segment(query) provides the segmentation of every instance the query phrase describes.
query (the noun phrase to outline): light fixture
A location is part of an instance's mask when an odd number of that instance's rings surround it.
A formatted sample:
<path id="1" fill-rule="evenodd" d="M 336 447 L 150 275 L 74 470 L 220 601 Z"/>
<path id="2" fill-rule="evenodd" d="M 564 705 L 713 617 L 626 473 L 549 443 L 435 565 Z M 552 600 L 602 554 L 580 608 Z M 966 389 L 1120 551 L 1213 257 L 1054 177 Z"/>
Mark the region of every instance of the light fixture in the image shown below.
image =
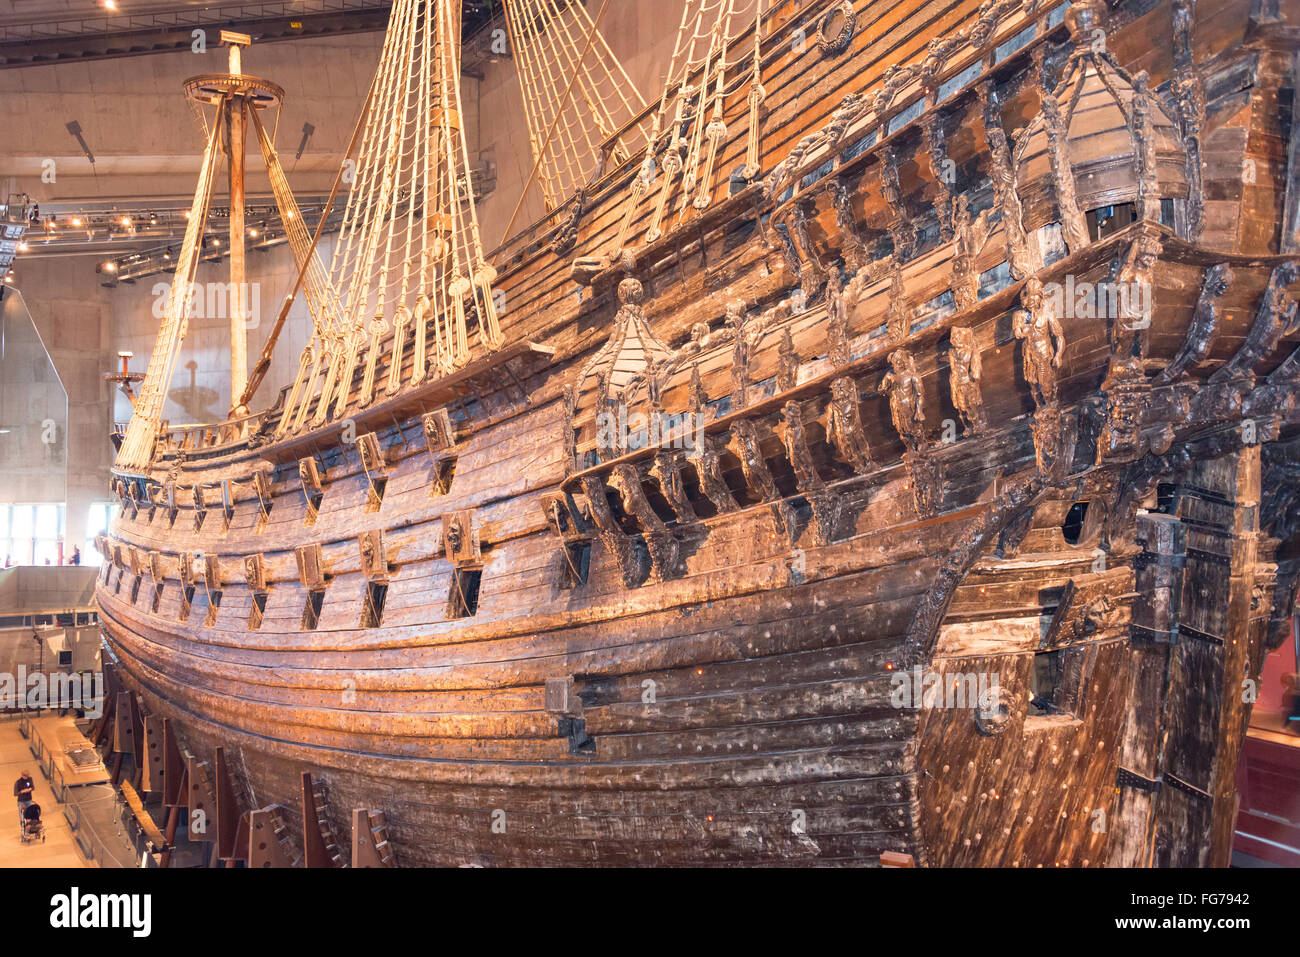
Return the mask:
<path id="1" fill-rule="evenodd" d="M 17 247 L 17 252 L 24 252 L 28 251 L 28 244 L 24 241 L 20 241 Z"/>
<path id="2" fill-rule="evenodd" d="M 73 227 L 81 227 L 82 223 L 81 219 L 78 217 L 72 217 L 71 223 Z"/>
<path id="3" fill-rule="evenodd" d="M 255 239 L 258 235 L 258 231 L 255 227 L 249 229 L 249 236 Z"/>
<path id="4" fill-rule="evenodd" d="M 117 270 L 117 264 L 111 260 L 102 264 L 103 271 L 110 273 L 115 273 Z"/>

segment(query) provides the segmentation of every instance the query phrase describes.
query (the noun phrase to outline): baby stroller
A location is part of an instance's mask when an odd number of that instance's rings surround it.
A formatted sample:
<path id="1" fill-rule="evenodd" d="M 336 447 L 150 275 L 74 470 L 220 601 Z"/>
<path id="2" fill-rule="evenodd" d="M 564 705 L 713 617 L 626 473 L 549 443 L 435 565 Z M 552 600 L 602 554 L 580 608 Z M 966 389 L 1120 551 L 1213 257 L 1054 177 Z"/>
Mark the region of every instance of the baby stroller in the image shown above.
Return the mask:
<path id="1" fill-rule="evenodd" d="M 41 814 L 41 807 L 33 801 L 19 807 L 20 840 L 24 845 L 38 840 L 43 843 L 46 839 L 45 830 Z"/>

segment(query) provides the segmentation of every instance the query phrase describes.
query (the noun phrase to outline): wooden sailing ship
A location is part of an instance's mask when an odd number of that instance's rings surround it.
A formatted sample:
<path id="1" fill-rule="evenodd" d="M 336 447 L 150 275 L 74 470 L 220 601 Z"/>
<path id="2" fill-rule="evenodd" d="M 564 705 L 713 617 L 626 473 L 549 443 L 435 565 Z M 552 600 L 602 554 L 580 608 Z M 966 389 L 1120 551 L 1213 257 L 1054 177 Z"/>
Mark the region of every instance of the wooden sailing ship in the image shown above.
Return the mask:
<path id="1" fill-rule="evenodd" d="M 1292 131 L 1300 10 L 1268 0 L 943 0 L 755 3 L 691 0 L 659 100 L 632 91 L 582 4 L 506 4 L 548 216 L 488 255 L 479 240 L 459 123 L 455 3 L 397 0 L 379 71 L 355 139 L 358 175 L 329 270 L 304 232 L 295 250 L 316 326 L 295 378 L 264 411 L 248 412 L 264 362 L 224 423 L 170 428 L 160 414 L 185 310 L 173 301 L 113 474 L 121 511 L 104 540 L 98 599 L 114 670 L 118 746 L 138 756 L 145 789 L 190 812 L 191 837 L 212 841 L 215 858 L 263 866 L 354 862 L 357 866 L 663 864 L 1224 865 L 1232 841 L 1235 768 L 1262 654 L 1285 634 L 1298 587 L 1300 333 L 1293 290 L 1300 271 L 1300 137 Z M 951 706 L 951 693 L 992 677 L 998 694 Z"/>

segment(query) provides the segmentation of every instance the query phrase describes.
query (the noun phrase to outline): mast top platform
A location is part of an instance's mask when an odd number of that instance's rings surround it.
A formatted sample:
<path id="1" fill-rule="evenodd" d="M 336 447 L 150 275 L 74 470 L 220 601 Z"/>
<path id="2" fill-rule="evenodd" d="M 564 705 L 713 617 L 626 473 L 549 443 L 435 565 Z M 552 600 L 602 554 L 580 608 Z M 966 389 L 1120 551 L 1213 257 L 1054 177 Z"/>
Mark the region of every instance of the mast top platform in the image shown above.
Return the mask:
<path id="1" fill-rule="evenodd" d="M 280 105 L 284 98 L 284 89 L 269 80 L 250 75 L 225 73 L 197 75 L 186 80 L 184 86 L 186 95 L 197 102 L 215 106 L 228 99 L 241 96 L 254 108 L 262 110 Z"/>

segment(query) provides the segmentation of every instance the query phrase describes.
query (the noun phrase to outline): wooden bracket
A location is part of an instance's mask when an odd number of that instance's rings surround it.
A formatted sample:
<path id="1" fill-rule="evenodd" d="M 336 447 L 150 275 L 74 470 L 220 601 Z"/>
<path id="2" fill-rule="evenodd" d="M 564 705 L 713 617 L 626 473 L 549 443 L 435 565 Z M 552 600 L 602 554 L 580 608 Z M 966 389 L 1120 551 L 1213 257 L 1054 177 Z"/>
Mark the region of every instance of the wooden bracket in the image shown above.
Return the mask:
<path id="1" fill-rule="evenodd" d="M 478 527 L 472 509 L 443 514 L 443 541 L 447 559 L 458 567 L 478 565 L 481 561 L 481 547 Z"/>
<path id="2" fill-rule="evenodd" d="M 339 866 L 340 862 L 337 850 L 332 841 L 327 841 L 328 827 L 323 790 L 319 794 L 309 772 L 303 772 L 301 784 L 302 795 L 303 843 L 305 859 L 305 866 L 309 868 L 330 868 Z"/>
<path id="3" fill-rule="evenodd" d="M 218 858 L 225 860 L 246 860 L 247 844 L 241 845 L 238 840 L 241 816 L 231 779 L 224 747 L 216 747 L 215 752 L 215 840 Z"/>
<path id="4" fill-rule="evenodd" d="M 216 818 L 217 812 L 216 797 L 209 764 L 186 752 L 184 756 L 186 768 L 187 787 L 184 803 L 188 810 L 187 833 L 190 841 L 214 841 L 217 830 Z"/>
<path id="5" fill-rule="evenodd" d="M 372 432 L 358 436 L 356 442 L 360 460 L 368 482 L 366 511 L 376 511 L 382 503 L 383 491 L 387 481 L 387 464 L 385 456 L 376 434 Z"/>
<path id="6" fill-rule="evenodd" d="M 177 503 L 176 496 L 177 491 L 175 481 L 170 479 L 164 484 L 164 495 L 169 526 L 174 524 L 179 511 L 179 507 Z"/>
<path id="7" fill-rule="evenodd" d="M 234 517 L 234 496 L 232 488 L 232 482 L 228 479 L 222 479 L 220 485 L 223 522 L 223 528 L 228 529 Z"/>
<path id="8" fill-rule="evenodd" d="M 192 500 L 194 512 L 194 529 L 196 532 L 200 529 L 206 515 L 207 507 L 205 492 L 203 485 L 195 485 L 192 489 Z"/>
<path id="9" fill-rule="evenodd" d="M 625 586 L 632 587 L 641 575 L 641 563 L 631 538 L 623 531 L 609 504 L 605 482 L 601 476 L 596 474 L 583 476 L 581 481 L 584 492 L 587 498 L 591 516 L 602 542 L 617 561 Z"/>
<path id="10" fill-rule="evenodd" d="M 321 547 L 319 543 L 295 547 L 295 554 L 300 581 L 309 590 L 320 590 L 325 587 L 326 579 Z"/>
<path id="11" fill-rule="evenodd" d="M 195 581 L 193 566 L 193 554 L 186 551 L 178 552 L 178 562 L 179 578 L 183 585 L 193 585 Z"/>
<path id="12" fill-rule="evenodd" d="M 570 543 L 590 540 L 591 536 L 590 522 L 567 493 L 552 494 L 542 496 L 541 506 L 550 531 L 566 543 Z"/>
<path id="13" fill-rule="evenodd" d="M 274 805 L 249 812 L 248 818 L 248 846 L 247 859 L 249 868 L 286 868 L 294 866 L 295 858 L 287 844 L 287 830 L 280 807 Z"/>
<path id="14" fill-rule="evenodd" d="M 389 570 L 383 534 L 383 530 L 371 530 L 358 535 L 357 539 L 361 561 L 361 569 L 364 576 L 371 581 L 387 581 Z"/>
<path id="15" fill-rule="evenodd" d="M 163 800 L 165 807 L 184 806 L 186 798 L 183 787 L 185 774 L 185 764 L 182 759 L 177 735 L 178 726 L 171 718 L 163 718 Z"/>
<path id="16" fill-rule="evenodd" d="M 219 590 L 222 586 L 221 568 L 219 556 L 215 555 L 205 555 L 204 560 L 204 575 L 205 581 L 209 589 L 214 589 Z"/>
<path id="17" fill-rule="evenodd" d="M 306 507 L 306 524 L 313 524 L 317 517 L 319 507 L 323 498 L 323 484 L 318 463 L 314 455 L 298 460 L 298 474 L 300 478 Z"/>
<path id="18" fill-rule="evenodd" d="M 423 429 L 429 454 L 436 464 L 439 457 L 439 453 L 455 445 L 455 431 L 446 409 L 442 408 L 426 414 L 422 418 Z"/>
<path id="19" fill-rule="evenodd" d="M 128 691 L 123 690 L 116 693 L 116 701 L 114 725 L 113 751 L 120 753 L 135 753 L 135 704 L 133 695 Z"/>
<path id="20" fill-rule="evenodd" d="M 164 790 L 165 771 L 164 762 L 165 746 L 163 730 L 163 718 L 159 715 L 151 714 L 144 717 L 145 754 L 141 787 L 145 792 L 160 793 Z"/>
<path id="21" fill-rule="evenodd" d="M 260 470 L 252 473 L 252 483 L 259 505 L 260 513 L 260 521 L 264 522 L 269 515 L 273 502 L 271 484 L 266 471 Z"/>
<path id="22" fill-rule="evenodd" d="M 251 590 L 257 592 L 265 592 L 267 585 L 264 557 L 262 553 L 254 553 L 244 557 L 244 573 L 246 583 Z"/>
<path id="23" fill-rule="evenodd" d="M 358 436 L 356 442 L 362 467 L 368 474 L 377 472 L 382 473 L 387 467 L 386 459 L 376 433 L 370 432 Z"/>
<path id="24" fill-rule="evenodd" d="M 396 858 L 389 840 L 385 814 L 378 810 L 354 809 L 352 817 L 352 868 L 365 868 L 396 867 Z"/>
<path id="25" fill-rule="evenodd" d="M 687 524 L 695 522 L 698 518 L 687 494 L 682 477 L 683 453 L 678 450 L 662 449 L 656 453 L 654 461 L 647 475 L 657 483 L 664 498 L 673 509 L 678 523 Z"/>

